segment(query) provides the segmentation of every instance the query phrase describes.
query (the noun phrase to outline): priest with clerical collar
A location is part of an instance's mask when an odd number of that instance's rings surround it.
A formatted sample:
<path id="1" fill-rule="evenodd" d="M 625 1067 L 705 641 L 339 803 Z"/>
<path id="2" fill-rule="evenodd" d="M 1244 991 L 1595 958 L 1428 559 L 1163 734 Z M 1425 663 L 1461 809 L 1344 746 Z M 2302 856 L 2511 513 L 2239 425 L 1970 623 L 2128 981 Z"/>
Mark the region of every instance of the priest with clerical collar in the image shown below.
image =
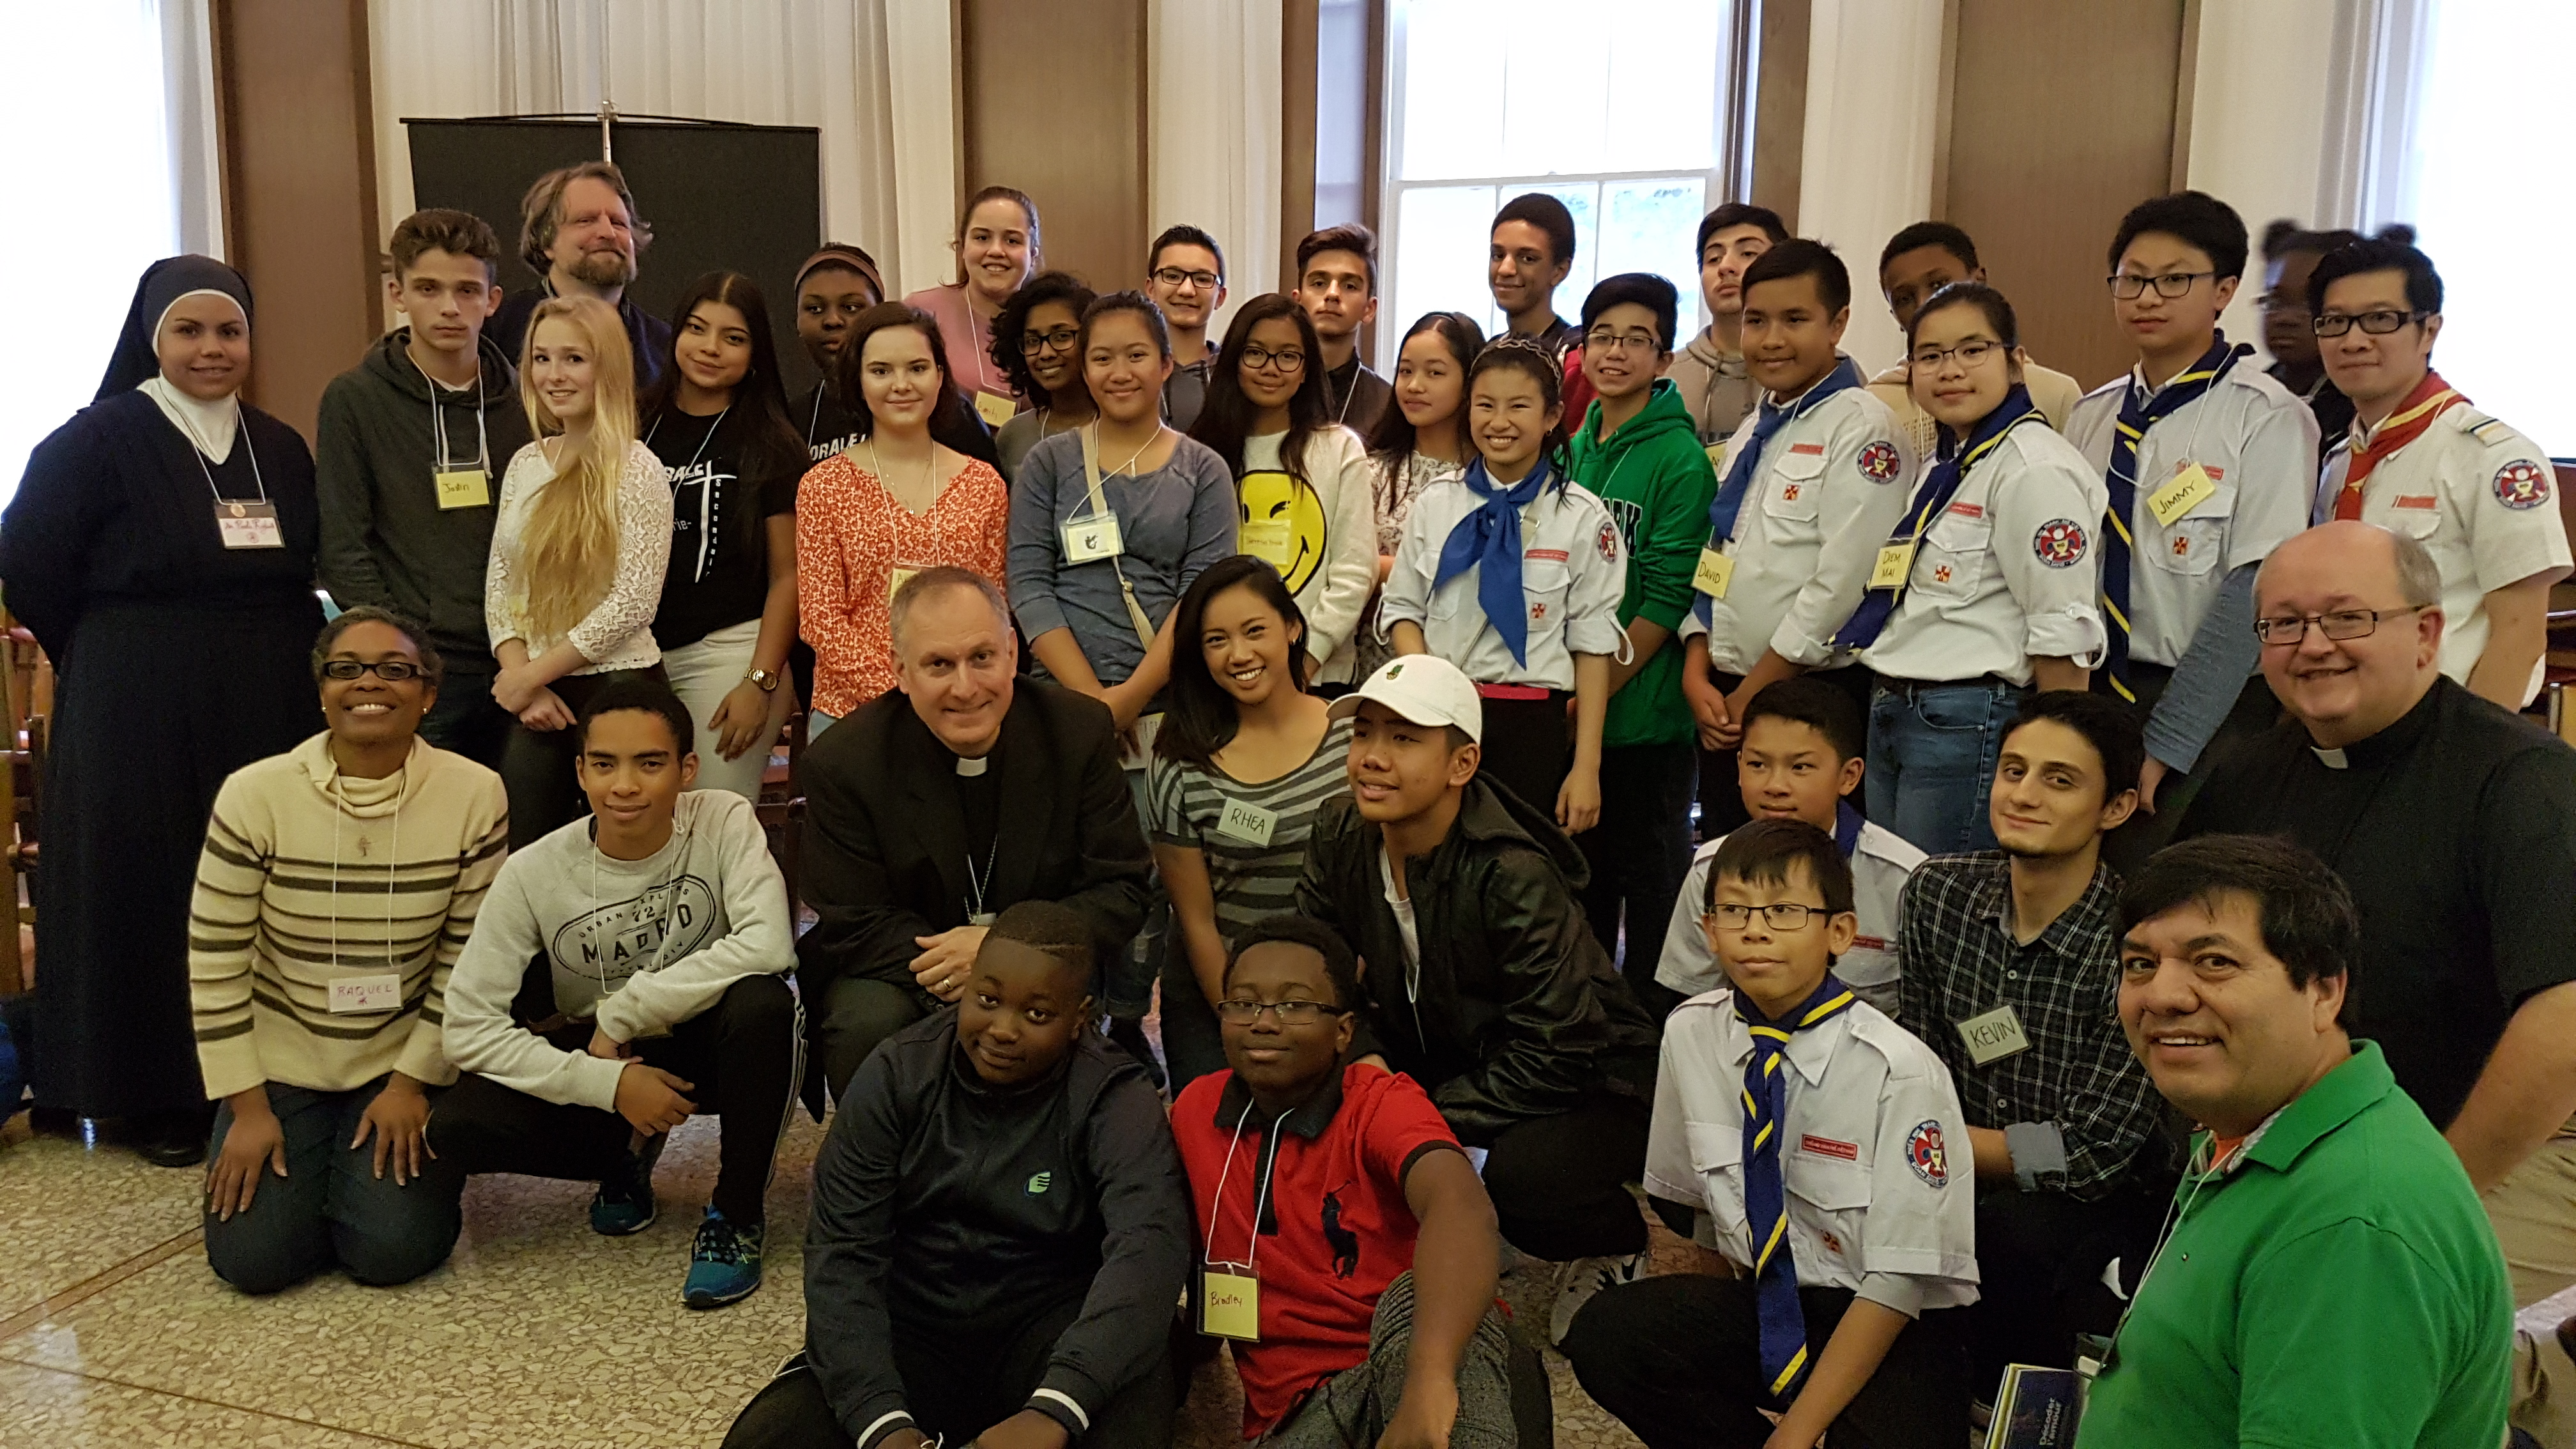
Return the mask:
<path id="1" fill-rule="evenodd" d="M 1025 899 L 1057 900 L 1093 923 L 1101 956 L 1125 950 L 1143 921 L 1152 864 L 1121 768 L 1112 716 L 1098 702 L 1054 684 L 1016 676 L 1017 646 L 1005 600 L 993 582 L 965 569 L 923 569 L 895 591 L 890 617 L 900 687 L 863 706 L 809 746 L 800 763 L 807 808 L 797 886 L 819 919 L 799 943 L 799 986 L 826 1081 L 836 1097 L 879 1040 L 960 996 L 986 929 L 1002 909 Z"/>
<path id="2" fill-rule="evenodd" d="M 2266 560 L 2255 586 L 2262 669 L 2288 717 L 2222 761 L 2179 834 L 2283 834 L 2322 857 L 2350 887 L 2364 927 L 2347 1017 L 2357 1035 L 2378 1041 L 2395 1078 L 2446 1136 L 2481 1194 L 2512 1269 L 2516 1306 L 2527 1306 L 2576 1283 L 2576 1212 L 2576 931 L 2576 751 L 2529 720 L 2489 703 L 2439 671 L 2444 619 L 2437 566 L 2418 541 L 2365 522 L 2332 521 L 2291 539 Z M 2517 1400 L 2576 1393 L 2576 1372 L 2557 1334 L 2540 1333 L 2518 1344 Z"/>

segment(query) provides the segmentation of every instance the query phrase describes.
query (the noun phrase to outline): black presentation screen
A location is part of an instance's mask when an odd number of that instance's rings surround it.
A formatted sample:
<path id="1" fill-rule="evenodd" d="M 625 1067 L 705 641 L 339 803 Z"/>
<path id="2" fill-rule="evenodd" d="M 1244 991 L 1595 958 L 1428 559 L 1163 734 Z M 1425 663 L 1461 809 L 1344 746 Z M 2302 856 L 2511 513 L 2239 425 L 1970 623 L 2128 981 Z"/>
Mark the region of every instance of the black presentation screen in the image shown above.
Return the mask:
<path id="1" fill-rule="evenodd" d="M 639 305 L 664 318 L 691 281 L 708 270 L 735 269 L 756 279 L 767 301 L 789 396 L 810 387 L 817 375 L 795 335 L 792 283 L 796 268 L 820 242 L 819 132 L 815 128 L 627 119 L 613 125 L 614 156 L 654 234 L 632 294 Z M 600 156 L 600 128 L 596 120 L 494 118 L 466 120 L 404 118 L 411 151 L 416 206 L 468 210 L 491 224 L 509 254 L 500 273 L 504 290 L 535 288 L 540 280 L 516 257 L 520 200 L 533 180 L 547 170 Z"/>

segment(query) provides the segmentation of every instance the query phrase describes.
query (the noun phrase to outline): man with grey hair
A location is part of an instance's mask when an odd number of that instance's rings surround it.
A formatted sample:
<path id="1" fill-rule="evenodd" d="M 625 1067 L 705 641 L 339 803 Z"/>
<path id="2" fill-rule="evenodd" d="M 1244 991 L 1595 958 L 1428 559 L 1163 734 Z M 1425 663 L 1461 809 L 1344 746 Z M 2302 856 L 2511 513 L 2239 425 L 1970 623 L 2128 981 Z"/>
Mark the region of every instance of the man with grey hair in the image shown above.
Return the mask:
<path id="1" fill-rule="evenodd" d="M 960 996 L 988 925 L 1007 906 L 1032 898 L 1059 902 L 1091 921 L 1102 959 L 1127 949 L 1143 918 L 1152 859 L 1134 814 L 1109 711 L 1097 701 L 1049 682 L 1015 677 L 1017 648 L 1006 604 L 994 583 L 968 570 L 941 566 L 916 573 L 896 591 L 889 610 L 900 686 L 840 720 L 802 755 L 801 776 L 807 798 L 799 891 L 819 919 L 799 943 L 799 981 L 826 1080 L 835 1098 L 881 1039 Z"/>
<path id="2" fill-rule="evenodd" d="M 586 161 L 541 175 L 523 198 L 519 258 L 542 279 L 541 287 L 511 289 L 488 325 L 488 333 L 515 365 L 520 361 L 526 331 L 536 306 L 548 297 L 589 295 L 608 303 L 617 309 L 633 352 L 635 382 L 639 396 L 656 382 L 672 353 L 673 333 L 668 323 L 640 308 L 627 293 L 652 236 L 618 167 L 606 161 Z"/>
<path id="3" fill-rule="evenodd" d="M 2265 560 L 2255 586 L 2262 669 L 2288 717 L 2223 760 L 2185 818 L 2180 834 L 2282 834 L 2322 856 L 2352 889 L 2364 928 L 2345 1020 L 2383 1049 L 2394 1076 L 2457 1150 L 2495 1225 L 2523 1308 L 2576 1284 L 2576 902 L 2576 749 L 2442 675 L 2438 662 L 2444 627 L 2439 570 L 2419 541 L 2368 523 L 2335 520 L 2292 538 Z M 2554 1324 L 2517 1342 L 2517 1419 L 2552 1443 L 2572 1442 L 2576 1400 L 2576 1370 Z"/>

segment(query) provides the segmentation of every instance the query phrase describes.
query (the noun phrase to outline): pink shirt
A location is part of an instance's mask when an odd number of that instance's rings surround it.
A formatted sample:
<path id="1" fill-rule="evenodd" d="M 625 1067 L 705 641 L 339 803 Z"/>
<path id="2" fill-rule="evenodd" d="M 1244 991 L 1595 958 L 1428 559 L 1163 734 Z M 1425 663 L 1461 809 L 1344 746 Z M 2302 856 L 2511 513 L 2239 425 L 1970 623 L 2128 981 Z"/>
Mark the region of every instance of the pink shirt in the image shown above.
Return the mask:
<path id="1" fill-rule="evenodd" d="M 994 363 L 991 356 L 992 335 L 989 322 L 975 315 L 968 302 L 965 284 L 945 284 L 910 294 L 902 300 L 930 314 L 938 324 L 952 378 L 971 404 L 979 391 L 1019 406 L 1011 394 L 1010 380 Z"/>

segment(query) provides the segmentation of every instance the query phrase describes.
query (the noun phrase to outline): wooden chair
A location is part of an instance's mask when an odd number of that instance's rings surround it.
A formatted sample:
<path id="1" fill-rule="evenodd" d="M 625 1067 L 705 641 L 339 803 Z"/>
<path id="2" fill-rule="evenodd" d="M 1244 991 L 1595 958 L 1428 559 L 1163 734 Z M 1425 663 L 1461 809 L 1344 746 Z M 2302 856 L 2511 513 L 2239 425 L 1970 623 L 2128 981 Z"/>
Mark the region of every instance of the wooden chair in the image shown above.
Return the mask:
<path id="1" fill-rule="evenodd" d="M 32 876 L 38 857 L 37 830 L 40 782 L 53 689 L 51 668 L 30 632 L 0 612 L 0 732 L 0 822 L 0 856 L 7 868 L 0 871 L 0 900 L 8 908 L 0 913 L 0 996 L 25 990 L 30 975 L 19 928 L 34 923 L 33 906 L 22 902 L 22 877 Z"/>
<path id="2" fill-rule="evenodd" d="M 756 816 L 763 828 L 771 852 L 785 880 L 791 913 L 802 909 L 798 892 L 802 826 L 806 804 L 799 777 L 801 757 L 807 742 L 807 714 L 801 707 L 789 715 L 783 727 L 786 750 L 783 766 L 774 751 L 756 803 Z"/>

